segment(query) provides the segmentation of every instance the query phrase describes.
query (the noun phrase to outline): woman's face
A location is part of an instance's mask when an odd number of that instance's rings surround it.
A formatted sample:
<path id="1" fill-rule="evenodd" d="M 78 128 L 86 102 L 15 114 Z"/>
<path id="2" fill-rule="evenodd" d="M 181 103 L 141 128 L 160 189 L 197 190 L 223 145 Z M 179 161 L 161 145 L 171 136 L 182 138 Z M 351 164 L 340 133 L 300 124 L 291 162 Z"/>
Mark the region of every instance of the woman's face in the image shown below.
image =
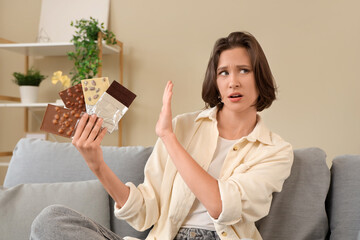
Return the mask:
<path id="1" fill-rule="evenodd" d="M 235 48 L 223 51 L 220 55 L 217 71 L 217 84 L 221 97 L 223 104 L 224 102 L 223 110 L 229 110 L 239 112 L 256 111 L 256 107 L 254 105 L 256 102 L 259 94 L 256 86 L 254 74 L 249 55 L 246 49 L 241 47 Z"/>

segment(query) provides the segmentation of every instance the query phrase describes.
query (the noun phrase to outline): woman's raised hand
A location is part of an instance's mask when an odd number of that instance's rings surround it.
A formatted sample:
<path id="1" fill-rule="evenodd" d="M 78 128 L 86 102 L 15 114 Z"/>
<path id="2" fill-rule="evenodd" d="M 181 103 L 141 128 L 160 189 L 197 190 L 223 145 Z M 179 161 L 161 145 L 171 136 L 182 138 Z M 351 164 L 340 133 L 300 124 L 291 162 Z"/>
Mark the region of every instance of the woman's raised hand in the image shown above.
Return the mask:
<path id="1" fill-rule="evenodd" d="M 103 119 L 99 118 L 95 115 L 88 116 L 88 114 L 84 114 L 81 118 L 76 129 L 72 142 L 73 146 L 74 145 L 84 158 L 88 165 L 91 170 L 96 171 L 100 166 L 103 161 L 102 149 L 100 145 L 106 133 L 106 128 L 101 129 Z"/>
<path id="2" fill-rule="evenodd" d="M 164 138 L 169 135 L 173 133 L 172 124 L 172 119 L 171 104 L 173 84 L 171 81 L 168 81 L 164 91 L 163 98 L 163 104 L 156 127 L 156 133 L 160 138 Z"/>

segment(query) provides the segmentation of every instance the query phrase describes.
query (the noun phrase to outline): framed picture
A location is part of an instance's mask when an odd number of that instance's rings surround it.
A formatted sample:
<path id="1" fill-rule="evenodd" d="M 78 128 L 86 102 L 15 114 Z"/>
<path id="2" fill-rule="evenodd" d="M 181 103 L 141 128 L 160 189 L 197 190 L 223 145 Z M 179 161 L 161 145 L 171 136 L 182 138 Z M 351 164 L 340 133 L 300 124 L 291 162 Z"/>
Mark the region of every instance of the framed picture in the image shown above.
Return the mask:
<path id="1" fill-rule="evenodd" d="M 98 20 L 100 23 L 104 23 L 104 27 L 107 28 L 108 24 L 109 9 L 110 5 L 110 0 L 42 0 L 41 12 L 37 42 L 69 42 L 72 38 L 75 28 L 70 25 L 72 21 L 83 19 L 81 18 L 88 19 L 91 17 Z"/>

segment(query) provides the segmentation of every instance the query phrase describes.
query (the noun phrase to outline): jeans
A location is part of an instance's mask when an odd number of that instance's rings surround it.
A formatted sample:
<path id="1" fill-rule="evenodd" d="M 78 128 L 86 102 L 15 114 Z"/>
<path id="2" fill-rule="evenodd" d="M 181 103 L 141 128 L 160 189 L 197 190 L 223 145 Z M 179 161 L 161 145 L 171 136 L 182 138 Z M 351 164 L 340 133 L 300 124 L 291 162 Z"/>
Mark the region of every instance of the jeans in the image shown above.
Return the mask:
<path id="1" fill-rule="evenodd" d="M 208 230 L 195 228 L 181 228 L 178 233 L 174 239 L 175 240 L 220 240 L 220 239 L 216 232 Z"/>
<path id="2" fill-rule="evenodd" d="M 60 205 L 53 205 L 44 209 L 35 219 L 32 224 L 31 229 L 30 240 L 65 240 L 69 239 L 76 240 L 121 240 L 123 239 L 108 229 L 75 211 Z"/>
<path id="3" fill-rule="evenodd" d="M 123 240 L 121 237 L 87 217 L 69 208 L 59 205 L 53 205 L 44 209 L 35 219 L 32 224 L 31 229 L 30 240 L 69 240 L 67 239 L 76 240 Z M 220 240 L 220 239 L 216 232 L 202 229 L 190 228 L 181 228 L 176 236 L 173 240 Z"/>

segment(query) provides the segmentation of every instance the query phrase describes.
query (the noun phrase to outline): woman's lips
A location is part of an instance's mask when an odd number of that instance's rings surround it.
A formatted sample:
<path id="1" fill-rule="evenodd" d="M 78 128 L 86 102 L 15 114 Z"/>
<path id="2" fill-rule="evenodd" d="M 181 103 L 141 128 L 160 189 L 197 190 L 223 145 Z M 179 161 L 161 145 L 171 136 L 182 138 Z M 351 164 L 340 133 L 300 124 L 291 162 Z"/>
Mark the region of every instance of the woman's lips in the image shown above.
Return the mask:
<path id="1" fill-rule="evenodd" d="M 231 102 L 236 102 L 241 100 L 243 96 L 242 94 L 238 93 L 232 93 L 232 94 L 228 96 L 228 97 Z"/>

